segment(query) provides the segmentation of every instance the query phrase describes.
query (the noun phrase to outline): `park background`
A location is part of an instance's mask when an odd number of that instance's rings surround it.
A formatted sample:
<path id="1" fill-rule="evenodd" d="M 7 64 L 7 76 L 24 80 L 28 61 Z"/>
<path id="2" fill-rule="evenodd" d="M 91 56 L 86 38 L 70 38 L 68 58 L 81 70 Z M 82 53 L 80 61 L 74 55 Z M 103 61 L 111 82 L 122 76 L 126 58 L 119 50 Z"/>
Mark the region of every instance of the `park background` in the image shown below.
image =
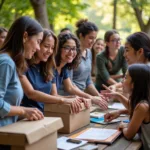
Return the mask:
<path id="1" fill-rule="evenodd" d="M 0 0 L 0 26 L 6 27 L 8 29 L 14 20 L 19 17 L 25 15 L 35 18 L 41 23 L 44 28 L 50 28 L 58 35 L 62 28 L 67 27 L 71 29 L 74 34 L 76 29 L 75 24 L 79 19 L 83 18 L 93 22 L 98 26 L 99 30 L 98 37 L 103 38 L 104 34 L 107 30 L 114 29 L 118 30 L 123 40 L 130 34 L 139 31 L 144 31 L 150 35 L 150 0 L 12 0 Z"/>

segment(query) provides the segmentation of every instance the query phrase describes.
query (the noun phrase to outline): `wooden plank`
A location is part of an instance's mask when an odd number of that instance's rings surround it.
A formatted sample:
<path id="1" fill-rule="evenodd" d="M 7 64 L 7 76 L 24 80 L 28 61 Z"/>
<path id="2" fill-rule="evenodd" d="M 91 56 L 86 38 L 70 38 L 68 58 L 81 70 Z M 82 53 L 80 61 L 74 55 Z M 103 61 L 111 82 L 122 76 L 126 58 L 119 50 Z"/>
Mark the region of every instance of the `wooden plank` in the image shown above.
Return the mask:
<path id="1" fill-rule="evenodd" d="M 131 143 L 131 141 L 127 141 L 124 137 L 120 137 L 122 138 L 116 139 L 116 140 L 112 145 L 108 146 L 105 150 L 126 150 L 126 149 Z"/>
<path id="2" fill-rule="evenodd" d="M 139 150 L 140 149 L 142 145 L 141 141 L 133 141 L 127 148 L 126 150 L 132 150 L 130 149 L 135 150 Z"/>

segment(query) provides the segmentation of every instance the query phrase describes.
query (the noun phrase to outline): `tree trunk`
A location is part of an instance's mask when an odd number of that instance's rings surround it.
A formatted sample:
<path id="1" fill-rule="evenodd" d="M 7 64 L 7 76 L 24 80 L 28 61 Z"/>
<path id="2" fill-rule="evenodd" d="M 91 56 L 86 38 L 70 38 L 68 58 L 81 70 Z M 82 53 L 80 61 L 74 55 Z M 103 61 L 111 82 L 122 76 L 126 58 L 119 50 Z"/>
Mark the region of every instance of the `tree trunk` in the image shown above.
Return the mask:
<path id="1" fill-rule="evenodd" d="M 117 0 L 114 0 L 113 6 L 114 6 L 113 19 L 113 29 L 116 29 L 116 23 L 117 11 Z"/>
<path id="2" fill-rule="evenodd" d="M 136 17 L 141 30 L 142 31 L 147 33 L 150 34 L 150 16 L 148 21 L 146 22 L 148 23 L 144 23 L 142 16 L 142 9 L 140 9 L 136 6 L 138 5 L 135 5 L 136 1 L 134 0 L 129 0 L 131 1 L 131 5 L 135 13 L 135 15 Z"/>
<path id="3" fill-rule="evenodd" d="M 47 12 L 46 7 L 46 1 L 44 0 L 30 0 L 32 6 L 34 10 L 34 13 L 36 18 L 39 22 L 44 28 L 50 28 L 49 25 Z"/>

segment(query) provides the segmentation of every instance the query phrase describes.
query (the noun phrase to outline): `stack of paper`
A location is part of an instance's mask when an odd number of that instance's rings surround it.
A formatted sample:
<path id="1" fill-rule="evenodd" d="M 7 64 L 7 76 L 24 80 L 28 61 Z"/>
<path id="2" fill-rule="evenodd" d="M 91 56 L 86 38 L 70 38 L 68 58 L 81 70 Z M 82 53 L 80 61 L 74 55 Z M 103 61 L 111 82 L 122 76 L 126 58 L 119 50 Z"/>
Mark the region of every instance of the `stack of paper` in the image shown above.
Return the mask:
<path id="1" fill-rule="evenodd" d="M 113 103 L 113 104 L 108 106 L 108 108 L 113 109 L 125 109 L 124 105 L 122 103 L 118 103 L 117 102 Z"/>
<path id="2" fill-rule="evenodd" d="M 98 112 L 92 112 L 91 114 L 90 112 L 90 117 L 96 118 L 100 118 L 104 116 L 104 113 Z"/>

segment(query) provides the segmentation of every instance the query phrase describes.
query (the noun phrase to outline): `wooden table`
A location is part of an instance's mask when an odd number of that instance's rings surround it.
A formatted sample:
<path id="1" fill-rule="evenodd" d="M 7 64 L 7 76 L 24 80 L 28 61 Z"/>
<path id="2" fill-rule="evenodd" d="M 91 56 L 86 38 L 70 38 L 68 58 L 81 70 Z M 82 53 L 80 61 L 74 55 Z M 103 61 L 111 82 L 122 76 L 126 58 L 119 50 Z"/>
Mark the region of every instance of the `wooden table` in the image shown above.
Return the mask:
<path id="1" fill-rule="evenodd" d="M 98 150 L 138 150 L 140 149 L 142 145 L 140 140 L 138 139 L 136 139 L 129 141 L 124 138 L 122 134 L 120 137 L 116 139 L 112 145 L 98 144 Z M 106 125 L 97 124 L 93 123 L 90 123 L 90 125 L 84 127 L 70 134 L 59 134 L 59 137 L 64 136 L 70 136 L 83 130 L 90 127 L 101 128 L 116 129 L 117 129 L 117 128 L 119 124 L 119 123 L 110 124 Z M 119 117 L 120 120 L 124 120 L 129 118 L 126 116 L 124 117 Z M 76 150 L 80 149 L 78 148 L 76 149 L 74 150 Z M 99 111 L 102 112 L 104 111 Z M 96 111 L 98 111 L 97 109 Z"/>

